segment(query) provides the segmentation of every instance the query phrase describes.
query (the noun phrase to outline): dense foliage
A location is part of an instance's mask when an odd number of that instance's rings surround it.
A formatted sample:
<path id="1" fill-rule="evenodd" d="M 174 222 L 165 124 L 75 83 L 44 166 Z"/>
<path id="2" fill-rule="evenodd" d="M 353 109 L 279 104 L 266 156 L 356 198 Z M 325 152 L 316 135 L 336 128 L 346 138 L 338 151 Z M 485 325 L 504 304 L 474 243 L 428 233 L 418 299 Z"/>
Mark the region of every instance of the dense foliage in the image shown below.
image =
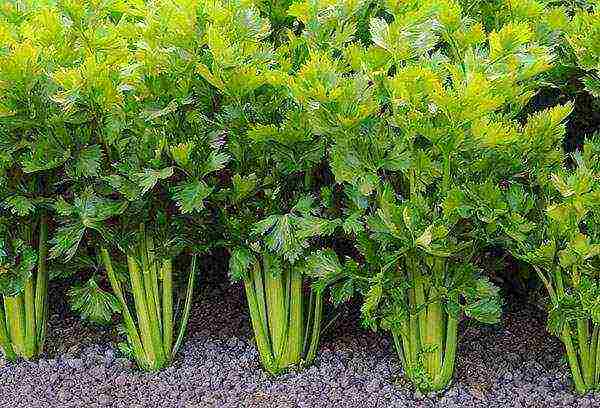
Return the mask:
<path id="1" fill-rule="evenodd" d="M 196 283 L 198 259 L 217 249 L 229 252 L 228 268 L 231 279 L 243 283 L 258 351 L 264 368 L 273 374 L 314 362 L 331 309 L 350 299 L 360 299 L 363 326 L 389 332 L 406 376 L 421 390 L 442 390 L 452 380 L 462 318 L 492 324 L 500 322 L 503 302 L 499 290 L 486 275 L 483 256 L 490 248 L 507 252 L 531 267 L 547 290 L 549 331 L 563 340 L 577 392 L 598 388 L 600 368 L 599 218 L 599 135 L 577 134 L 579 151 L 564 152 L 567 124 L 583 93 L 594 110 L 600 93 L 600 5 L 597 1 L 321 0 L 272 1 L 234 0 L 7 0 L 0 5 L 0 295 L 0 346 L 8 359 L 36 357 L 43 351 L 50 277 L 68 281 L 67 301 L 84 319 L 107 326 L 120 313 L 124 352 L 146 370 L 158 370 L 171 363 L 184 338 Z M 538 108 L 538 98 L 550 90 L 564 96 Z"/>

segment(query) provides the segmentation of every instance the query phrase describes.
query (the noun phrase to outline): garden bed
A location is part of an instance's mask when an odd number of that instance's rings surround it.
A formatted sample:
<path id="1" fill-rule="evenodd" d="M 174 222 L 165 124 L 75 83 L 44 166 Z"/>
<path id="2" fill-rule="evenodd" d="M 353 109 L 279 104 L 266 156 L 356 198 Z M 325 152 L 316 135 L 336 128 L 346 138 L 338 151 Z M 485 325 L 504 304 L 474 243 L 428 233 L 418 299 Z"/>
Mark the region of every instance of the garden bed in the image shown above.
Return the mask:
<path id="1" fill-rule="evenodd" d="M 116 350 L 115 335 L 108 330 L 87 326 L 59 303 L 51 310 L 50 329 L 46 355 L 38 361 L 4 365 L 0 370 L 0 406 L 18 408 L 99 406 L 116 407 L 355 407 L 591 407 L 600 405 L 600 396 L 576 397 L 572 389 L 566 364 L 558 363 L 563 352 L 558 340 L 547 334 L 544 325 L 544 314 L 522 299 L 510 299 L 501 324 L 488 327 L 467 322 L 461 326 L 461 339 L 457 362 L 456 379 L 447 391 L 438 395 L 421 395 L 403 378 L 400 366 L 387 336 L 362 330 L 356 325 L 357 311 L 351 306 L 324 338 L 315 366 L 297 373 L 289 373 L 277 378 L 268 376 L 260 367 L 258 355 L 254 346 L 242 287 L 205 282 L 192 309 L 188 338 L 173 366 L 158 373 L 142 373 Z"/>

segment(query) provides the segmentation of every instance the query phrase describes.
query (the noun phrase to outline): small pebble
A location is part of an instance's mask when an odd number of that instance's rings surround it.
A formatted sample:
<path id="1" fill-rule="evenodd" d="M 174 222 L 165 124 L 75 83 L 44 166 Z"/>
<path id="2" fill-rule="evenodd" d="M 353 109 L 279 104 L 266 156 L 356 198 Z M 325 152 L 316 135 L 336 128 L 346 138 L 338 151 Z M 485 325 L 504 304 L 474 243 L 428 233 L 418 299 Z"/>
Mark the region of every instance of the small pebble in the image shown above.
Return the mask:
<path id="1" fill-rule="evenodd" d="M 422 408 L 509 407 L 600 407 L 600 394 L 580 397 L 573 393 L 568 368 L 559 360 L 563 353 L 561 343 L 545 332 L 543 313 L 528 304 L 509 302 L 503 322 L 494 329 L 469 322 L 461 327 L 455 379 L 447 391 L 432 393 L 420 392 L 405 378 L 392 344 L 385 333 L 372 333 L 362 329 L 357 323 L 358 314 L 342 316 L 322 340 L 322 346 L 314 366 L 273 378 L 260 368 L 242 289 L 235 284 L 205 286 L 192 310 L 186 339 L 172 366 L 158 373 L 143 373 L 114 347 L 113 339 L 106 341 L 106 329 L 83 329 L 79 321 L 60 321 L 60 313 L 50 319 L 48 350 L 56 350 L 34 364 L 23 362 L 0 365 L 0 407 L 21 408 L 62 408 L 79 407 L 144 408 L 167 407 L 205 408 L 250 407 L 362 408 L 417 407 Z M 77 347 L 70 344 L 85 341 L 85 346 Z M 86 333 L 77 338 L 71 338 L 73 333 Z M 62 345 L 67 337 L 70 345 Z"/>

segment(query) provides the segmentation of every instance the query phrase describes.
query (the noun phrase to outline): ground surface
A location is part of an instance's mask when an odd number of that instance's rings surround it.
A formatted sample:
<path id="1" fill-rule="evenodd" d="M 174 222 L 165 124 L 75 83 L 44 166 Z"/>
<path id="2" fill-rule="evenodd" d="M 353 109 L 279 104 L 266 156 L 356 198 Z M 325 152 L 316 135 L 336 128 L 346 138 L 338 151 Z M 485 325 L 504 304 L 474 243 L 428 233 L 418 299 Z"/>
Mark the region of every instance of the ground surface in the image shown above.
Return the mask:
<path id="1" fill-rule="evenodd" d="M 312 407 L 359 408 L 384 407 L 600 407 L 600 397 L 576 398 L 571 390 L 559 343 L 545 333 L 542 314 L 534 307 L 512 302 L 501 325 L 494 327 L 463 325 L 456 380 L 447 392 L 436 396 L 422 396 L 405 382 L 386 336 L 363 331 L 355 326 L 355 317 L 351 311 L 324 337 L 318 360 L 314 366 L 300 373 L 290 373 L 276 379 L 270 378 L 259 368 L 257 354 L 252 344 L 242 290 L 237 286 L 205 284 L 193 308 L 188 339 L 173 367 L 156 374 L 142 374 L 115 350 L 114 333 L 88 327 L 62 309 L 50 318 L 51 336 L 48 340 L 48 356 L 35 363 L 4 364 L 0 369 L 0 408 L 73 407 Z"/>

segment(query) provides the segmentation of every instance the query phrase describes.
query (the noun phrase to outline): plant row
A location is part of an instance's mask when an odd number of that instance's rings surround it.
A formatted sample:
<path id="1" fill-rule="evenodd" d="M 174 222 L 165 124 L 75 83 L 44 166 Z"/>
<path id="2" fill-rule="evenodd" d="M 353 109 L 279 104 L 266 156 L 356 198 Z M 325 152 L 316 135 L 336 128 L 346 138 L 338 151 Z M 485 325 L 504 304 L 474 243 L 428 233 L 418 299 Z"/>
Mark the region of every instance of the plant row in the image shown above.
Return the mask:
<path id="1" fill-rule="evenodd" d="M 562 148 L 573 103 L 567 101 L 540 109 L 534 100 L 543 90 L 568 88 L 600 97 L 600 4 L 596 2 L 525 1 L 213 0 L 9 0 L 0 5 L 0 294 L 0 346 L 6 359 L 34 358 L 42 354 L 47 326 L 49 279 L 61 278 L 73 283 L 68 295 L 72 307 L 93 322 L 106 323 L 119 313 L 124 341 L 120 348 L 147 371 L 168 366 L 183 342 L 200 261 L 214 250 L 227 249 L 231 279 L 243 282 L 256 343 L 263 367 L 272 374 L 314 362 L 330 307 L 361 296 L 363 325 L 389 333 L 407 377 L 421 390 L 443 390 L 452 380 L 461 318 L 494 324 L 500 320 L 502 301 L 497 287 L 484 275 L 484 254 L 497 247 L 532 268 L 547 291 L 548 329 L 563 341 L 577 392 L 599 388 L 600 379 L 600 135 L 578 135 L 581 142 L 572 153 Z"/>

